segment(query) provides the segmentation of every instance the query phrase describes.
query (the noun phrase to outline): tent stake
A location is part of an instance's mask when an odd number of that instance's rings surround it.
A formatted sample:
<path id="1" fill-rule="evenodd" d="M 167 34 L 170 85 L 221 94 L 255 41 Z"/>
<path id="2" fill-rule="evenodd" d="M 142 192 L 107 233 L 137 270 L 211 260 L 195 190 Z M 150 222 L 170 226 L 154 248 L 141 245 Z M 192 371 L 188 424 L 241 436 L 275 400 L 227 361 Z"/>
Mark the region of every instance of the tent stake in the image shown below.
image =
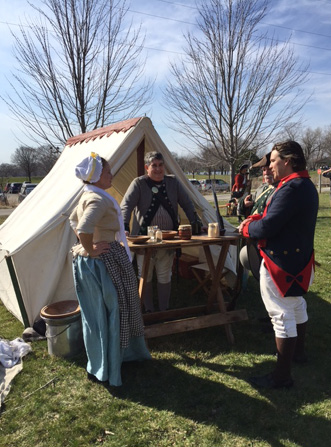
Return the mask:
<path id="1" fill-rule="evenodd" d="M 29 327 L 30 326 L 28 318 L 24 304 L 21 292 L 12 260 L 11 256 L 7 256 L 5 257 L 9 272 L 13 285 L 16 296 L 21 313 L 23 320 L 25 328 Z"/>

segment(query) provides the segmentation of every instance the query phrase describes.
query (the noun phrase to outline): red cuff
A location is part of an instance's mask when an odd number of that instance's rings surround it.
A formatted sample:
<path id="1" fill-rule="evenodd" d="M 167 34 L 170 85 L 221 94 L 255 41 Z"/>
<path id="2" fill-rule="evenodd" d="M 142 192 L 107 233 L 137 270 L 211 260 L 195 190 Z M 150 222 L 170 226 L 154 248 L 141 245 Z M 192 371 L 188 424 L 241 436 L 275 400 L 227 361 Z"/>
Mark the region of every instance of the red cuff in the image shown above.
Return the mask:
<path id="1" fill-rule="evenodd" d="M 256 214 L 248 216 L 249 219 L 253 221 L 261 220 L 262 219 L 262 215 L 258 214 Z"/>
<path id="2" fill-rule="evenodd" d="M 261 219 L 263 217 L 259 214 L 254 214 L 256 215 L 251 215 L 246 219 L 251 219 L 245 223 L 243 227 L 243 231 L 242 233 L 244 237 L 248 238 L 250 237 L 249 230 L 249 225 L 251 222 L 252 221 L 256 221 Z"/>
<path id="3" fill-rule="evenodd" d="M 243 227 L 242 231 L 243 231 L 242 233 L 244 237 L 248 238 L 250 237 L 248 229 L 250 222 L 247 222 Z"/>

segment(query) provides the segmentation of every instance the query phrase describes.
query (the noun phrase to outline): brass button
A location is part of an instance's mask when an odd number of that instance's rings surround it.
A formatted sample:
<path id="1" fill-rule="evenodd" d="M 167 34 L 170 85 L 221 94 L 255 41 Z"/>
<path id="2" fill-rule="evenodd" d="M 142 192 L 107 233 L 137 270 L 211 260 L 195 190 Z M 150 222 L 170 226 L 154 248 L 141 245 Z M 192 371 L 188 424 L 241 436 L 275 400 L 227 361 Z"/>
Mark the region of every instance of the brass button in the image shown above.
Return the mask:
<path id="1" fill-rule="evenodd" d="M 288 251 L 284 250 L 283 254 L 284 252 L 284 255 L 286 255 L 288 254 Z"/>
<path id="2" fill-rule="evenodd" d="M 300 251 L 299 247 L 298 249 L 297 247 L 296 252 L 299 253 Z"/>
<path id="3" fill-rule="evenodd" d="M 270 251 L 270 254 L 273 255 L 275 253 L 272 251 Z"/>

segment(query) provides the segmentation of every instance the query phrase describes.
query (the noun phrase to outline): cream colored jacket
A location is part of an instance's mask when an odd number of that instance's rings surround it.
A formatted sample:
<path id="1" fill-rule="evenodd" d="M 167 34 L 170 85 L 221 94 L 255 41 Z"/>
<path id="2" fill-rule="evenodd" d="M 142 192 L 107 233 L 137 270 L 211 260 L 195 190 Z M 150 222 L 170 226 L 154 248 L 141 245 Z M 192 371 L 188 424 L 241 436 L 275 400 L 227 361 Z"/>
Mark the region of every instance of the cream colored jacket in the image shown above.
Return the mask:
<path id="1" fill-rule="evenodd" d="M 91 191 L 87 191 L 83 193 L 78 205 L 69 217 L 71 226 L 79 233 L 93 234 L 93 242 L 98 242 L 103 241 L 112 242 L 116 240 L 116 234 L 120 229 L 120 224 L 118 218 L 117 212 L 112 202 L 106 197 Z M 73 254 L 75 255 L 88 256 L 81 244 L 78 244 L 73 247 Z"/>

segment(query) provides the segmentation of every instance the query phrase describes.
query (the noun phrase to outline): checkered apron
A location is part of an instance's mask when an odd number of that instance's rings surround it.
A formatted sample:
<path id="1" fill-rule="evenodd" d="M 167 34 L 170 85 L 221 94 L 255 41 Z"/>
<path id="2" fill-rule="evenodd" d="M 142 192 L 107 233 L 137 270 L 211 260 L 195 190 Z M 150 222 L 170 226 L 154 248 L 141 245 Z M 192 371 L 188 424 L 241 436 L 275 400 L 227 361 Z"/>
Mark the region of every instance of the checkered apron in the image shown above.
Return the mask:
<path id="1" fill-rule="evenodd" d="M 117 291 L 118 297 L 120 317 L 120 344 L 122 348 L 128 347 L 130 338 L 135 337 L 144 336 L 144 329 L 136 274 L 126 252 L 125 248 L 119 242 L 115 241 L 110 243 L 110 249 L 108 253 L 100 255 L 100 258 L 104 263 Z"/>

